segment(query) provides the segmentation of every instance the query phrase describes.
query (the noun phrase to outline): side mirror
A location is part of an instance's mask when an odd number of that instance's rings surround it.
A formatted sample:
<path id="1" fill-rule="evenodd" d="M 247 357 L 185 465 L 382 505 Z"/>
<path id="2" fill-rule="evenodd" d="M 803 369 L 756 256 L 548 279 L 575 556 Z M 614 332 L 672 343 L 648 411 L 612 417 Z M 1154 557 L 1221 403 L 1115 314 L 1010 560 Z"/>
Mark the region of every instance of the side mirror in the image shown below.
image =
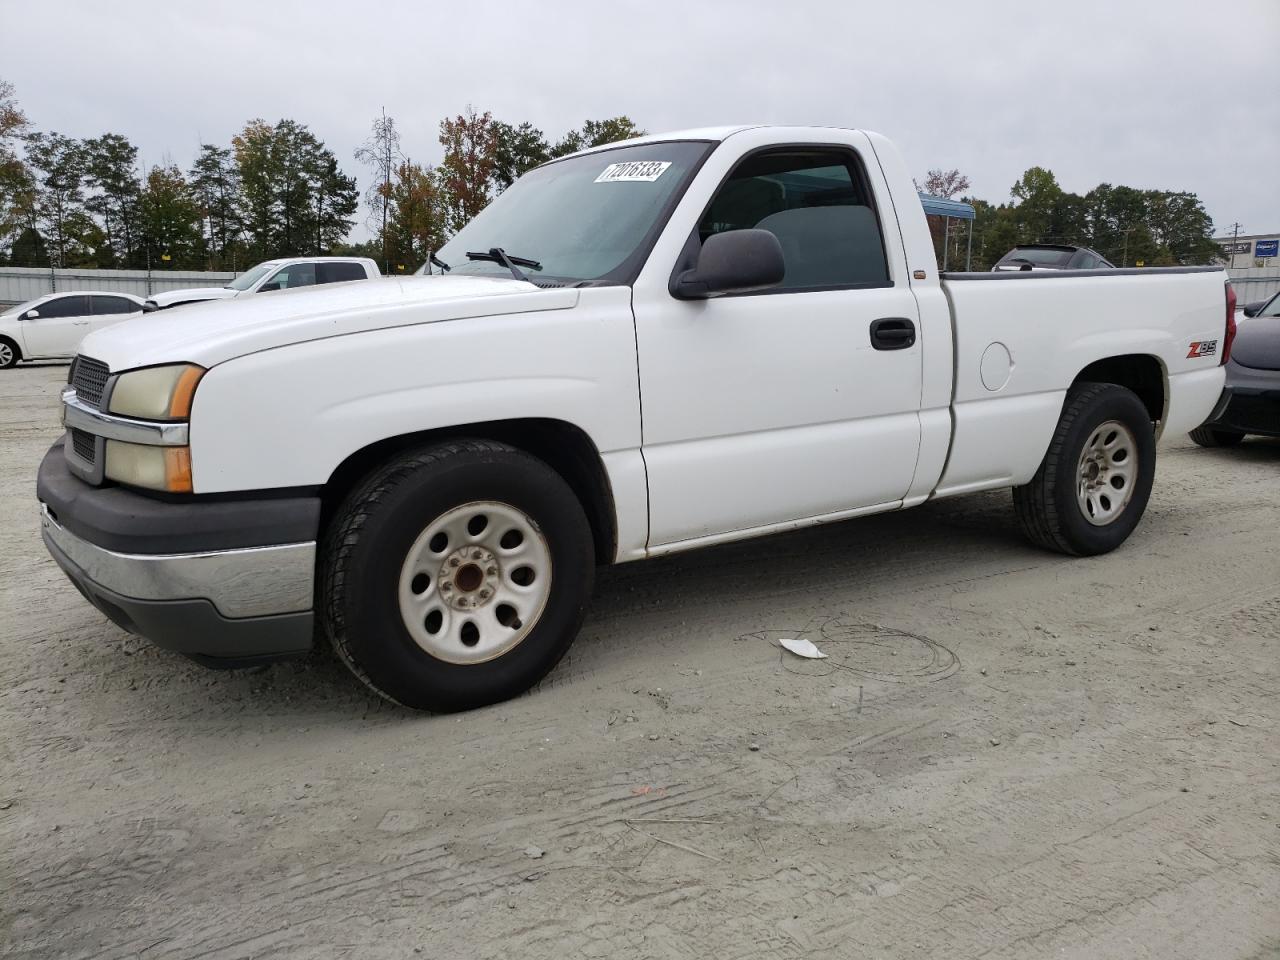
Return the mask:
<path id="1" fill-rule="evenodd" d="M 1255 317 L 1260 311 L 1266 302 L 1260 300 L 1243 305 L 1242 312 L 1245 317 Z"/>
<path id="2" fill-rule="evenodd" d="M 36 319 L 39 317 L 39 313 L 37 309 L 32 309 L 27 311 L 24 315 L 24 319 Z"/>
<path id="3" fill-rule="evenodd" d="M 711 235 L 702 246 L 694 268 L 680 272 L 671 285 L 671 294 L 681 300 L 705 299 L 731 293 L 749 292 L 768 288 L 781 282 L 785 275 L 785 261 L 778 239 L 770 231 L 759 229 L 741 229 Z"/>

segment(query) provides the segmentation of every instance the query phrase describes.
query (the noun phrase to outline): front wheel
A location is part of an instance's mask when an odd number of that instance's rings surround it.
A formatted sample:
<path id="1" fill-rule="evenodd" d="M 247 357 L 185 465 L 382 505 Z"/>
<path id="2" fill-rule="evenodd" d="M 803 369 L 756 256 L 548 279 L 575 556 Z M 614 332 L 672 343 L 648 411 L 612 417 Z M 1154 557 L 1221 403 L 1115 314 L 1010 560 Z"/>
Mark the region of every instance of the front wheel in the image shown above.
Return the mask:
<path id="1" fill-rule="evenodd" d="M 1042 464 L 1030 483 L 1014 488 L 1014 504 L 1024 535 L 1041 547 L 1072 555 L 1095 555 L 1113 550 L 1126 540 L 1141 518 L 1150 495 L 1155 465 L 1155 437 L 1148 411 L 1134 393 L 1114 384 L 1080 383 L 1069 391 L 1058 426 Z"/>
<path id="2" fill-rule="evenodd" d="M 458 440 L 403 454 L 374 473 L 344 502 L 328 531 L 322 563 L 321 607 L 334 649 L 355 674 L 377 692 L 407 707 L 437 711 L 469 709 L 513 697 L 541 680 L 565 654 L 583 619 L 594 576 L 594 541 L 582 507 L 568 484 L 545 463 L 508 445 L 482 440 Z"/>
<path id="3" fill-rule="evenodd" d="M 4 337 L 0 337 L 0 369 L 13 367 L 21 359 L 19 350 L 16 344 Z"/>

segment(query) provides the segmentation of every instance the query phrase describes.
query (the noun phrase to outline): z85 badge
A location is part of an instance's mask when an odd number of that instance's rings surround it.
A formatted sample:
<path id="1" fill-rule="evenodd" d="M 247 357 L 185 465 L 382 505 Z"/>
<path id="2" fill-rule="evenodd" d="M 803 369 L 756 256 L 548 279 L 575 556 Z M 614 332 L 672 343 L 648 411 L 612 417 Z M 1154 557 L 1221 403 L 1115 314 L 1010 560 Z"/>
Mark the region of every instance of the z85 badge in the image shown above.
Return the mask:
<path id="1" fill-rule="evenodd" d="M 1189 359 L 1215 356 L 1217 352 L 1218 341 L 1216 340 L 1198 341 L 1194 341 L 1190 343 L 1189 350 L 1187 357 Z"/>

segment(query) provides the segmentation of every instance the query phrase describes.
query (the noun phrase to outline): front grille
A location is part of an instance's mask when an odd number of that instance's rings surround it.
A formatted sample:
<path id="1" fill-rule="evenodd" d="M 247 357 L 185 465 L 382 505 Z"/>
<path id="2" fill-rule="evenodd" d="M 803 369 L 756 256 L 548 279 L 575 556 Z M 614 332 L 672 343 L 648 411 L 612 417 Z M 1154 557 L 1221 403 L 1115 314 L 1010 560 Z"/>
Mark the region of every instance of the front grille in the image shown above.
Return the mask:
<path id="1" fill-rule="evenodd" d="M 93 358 L 78 356 L 74 361 L 70 377 L 70 384 L 74 388 L 79 399 L 92 406 L 99 406 L 109 375 L 109 370 L 106 364 Z"/>
<path id="2" fill-rule="evenodd" d="M 71 431 L 72 448 L 76 455 L 89 464 L 94 464 L 96 457 L 96 443 L 94 435 L 72 427 Z"/>

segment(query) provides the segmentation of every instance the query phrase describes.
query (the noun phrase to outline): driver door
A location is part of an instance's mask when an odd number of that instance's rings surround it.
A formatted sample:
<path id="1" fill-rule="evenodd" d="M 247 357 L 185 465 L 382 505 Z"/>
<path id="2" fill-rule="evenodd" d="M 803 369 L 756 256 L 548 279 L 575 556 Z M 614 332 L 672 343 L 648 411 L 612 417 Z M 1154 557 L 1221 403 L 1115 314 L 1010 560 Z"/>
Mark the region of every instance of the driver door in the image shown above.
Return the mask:
<path id="1" fill-rule="evenodd" d="M 895 223 L 876 161 L 852 144 L 821 144 L 749 152 L 724 176 L 704 168 L 720 182 L 709 205 L 698 214 L 688 244 L 700 246 L 712 233 L 743 228 L 767 229 L 778 237 L 787 269 L 783 283 L 768 290 L 693 301 L 674 299 L 660 276 L 638 286 L 634 301 L 642 398 L 643 450 L 649 481 L 650 549 L 675 549 L 702 541 L 890 505 L 903 498 L 911 485 L 920 445 L 922 349 L 915 334 L 919 309 L 891 244 L 886 244 L 882 223 Z M 894 343 L 878 335 L 886 321 L 904 335 Z"/>
<path id="2" fill-rule="evenodd" d="M 35 309 L 39 315 L 35 318 L 23 317 L 23 337 L 25 344 L 24 354 L 29 358 L 60 358 L 73 356 L 81 339 L 89 332 L 91 322 L 89 297 L 81 293 L 52 298 L 38 305 Z"/>

